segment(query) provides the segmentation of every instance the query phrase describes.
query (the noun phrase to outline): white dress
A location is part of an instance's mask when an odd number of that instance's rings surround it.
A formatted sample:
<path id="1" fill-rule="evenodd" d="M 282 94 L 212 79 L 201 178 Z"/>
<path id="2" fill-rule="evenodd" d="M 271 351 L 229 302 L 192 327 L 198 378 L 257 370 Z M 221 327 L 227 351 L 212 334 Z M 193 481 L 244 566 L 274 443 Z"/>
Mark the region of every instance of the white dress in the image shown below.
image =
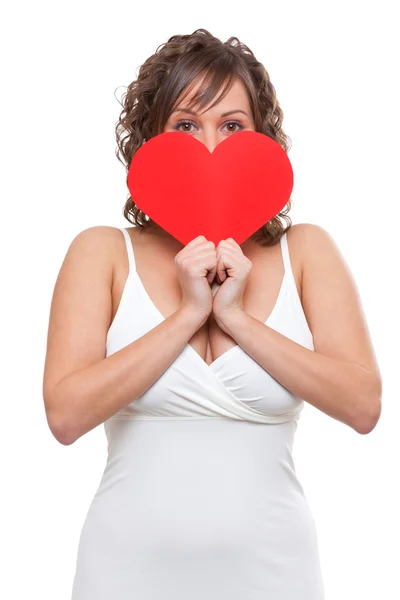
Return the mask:
<path id="1" fill-rule="evenodd" d="M 98 488 L 89 507 L 80 536 L 71 600 L 324 600 L 324 593 L 315 522 L 295 471 L 292 449 L 297 422 L 305 401 L 290 393 L 239 346 L 232 347 L 209 366 L 188 343 L 170 366 L 146 392 L 103 423 L 108 442 L 108 459 Z M 164 320 L 147 293 L 136 271 L 133 247 L 127 230 L 122 228 L 127 247 L 130 269 L 117 313 L 107 334 L 107 356 L 125 347 Z M 277 301 L 265 324 L 313 351 L 313 339 L 304 314 L 292 272 L 285 232 L 280 241 L 285 271 Z"/>

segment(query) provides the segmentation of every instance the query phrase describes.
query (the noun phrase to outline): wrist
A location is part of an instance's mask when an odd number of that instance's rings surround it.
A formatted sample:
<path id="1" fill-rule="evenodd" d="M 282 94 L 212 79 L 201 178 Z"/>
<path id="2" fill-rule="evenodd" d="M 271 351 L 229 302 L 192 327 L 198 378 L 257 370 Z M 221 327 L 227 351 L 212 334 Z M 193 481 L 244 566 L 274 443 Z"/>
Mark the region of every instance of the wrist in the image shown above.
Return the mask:
<path id="1" fill-rule="evenodd" d="M 247 314 L 245 312 L 242 308 L 237 307 L 237 308 L 228 309 L 220 312 L 221 313 L 213 313 L 213 316 L 218 325 L 227 333 L 229 333 L 229 329 L 239 323 L 246 319 Z"/>
<path id="2" fill-rule="evenodd" d="M 210 314 L 210 311 L 205 311 L 192 306 L 186 305 L 181 305 L 177 311 L 188 324 L 192 324 L 198 328 L 202 326 L 207 320 Z"/>

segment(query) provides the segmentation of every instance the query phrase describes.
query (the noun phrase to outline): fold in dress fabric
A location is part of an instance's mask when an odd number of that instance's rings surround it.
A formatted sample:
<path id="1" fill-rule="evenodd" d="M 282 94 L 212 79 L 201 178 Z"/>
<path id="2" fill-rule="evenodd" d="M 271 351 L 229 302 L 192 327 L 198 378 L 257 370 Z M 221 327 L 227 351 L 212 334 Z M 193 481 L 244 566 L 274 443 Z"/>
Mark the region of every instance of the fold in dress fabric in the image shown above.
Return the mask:
<path id="1" fill-rule="evenodd" d="M 239 346 L 234 346 L 208 365 L 188 343 L 168 368 L 145 393 L 119 411 L 103 424 L 108 443 L 107 462 L 97 490 L 88 509 L 80 536 L 72 594 L 73 600 L 325 600 L 315 522 L 301 484 L 296 475 L 292 452 L 295 432 L 304 401 L 290 393 Z M 164 320 L 149 296 L 136 270 L 134 251 L 129 232 L 122 227 L 129 259 L 129 272 L 118 309 L 107 335 L 107 357 L 133 342 Z M 313 339 L 302 308 L 291 266 L 286 234 L 280 240 L 285 271 L 277 300 L 265 324 L 312 351 Z"/>

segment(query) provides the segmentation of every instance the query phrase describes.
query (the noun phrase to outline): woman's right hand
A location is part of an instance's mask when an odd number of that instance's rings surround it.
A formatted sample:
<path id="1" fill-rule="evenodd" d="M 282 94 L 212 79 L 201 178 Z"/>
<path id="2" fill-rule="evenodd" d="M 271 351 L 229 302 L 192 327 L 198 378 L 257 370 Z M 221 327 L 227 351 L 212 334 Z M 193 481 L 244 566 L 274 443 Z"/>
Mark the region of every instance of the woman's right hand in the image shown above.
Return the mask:
<path id="1" fill-rule="evenodd" d="M 200 235 L 192 240 L 180 251 L 175 255 L 175 262 L 182 291 L 182 297 L 181 308 L 187 308 L 206 317 L 212 312 L 213 297 L 211 289 L 211 285 L 215 277 L 217 264 L 215 243 L 207 240 L 204 235 Z"/>

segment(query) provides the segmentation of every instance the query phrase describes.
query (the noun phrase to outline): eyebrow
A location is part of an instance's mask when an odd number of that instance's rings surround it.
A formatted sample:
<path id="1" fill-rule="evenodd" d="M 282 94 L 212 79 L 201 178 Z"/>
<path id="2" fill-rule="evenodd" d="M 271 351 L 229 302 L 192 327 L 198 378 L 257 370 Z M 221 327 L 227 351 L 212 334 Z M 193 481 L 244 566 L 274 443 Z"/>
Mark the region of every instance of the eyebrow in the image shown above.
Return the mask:
<path id="1" fill-rule="evenodd" d="M 177 108 L 177 109 L 173 111 L 173 113 L 178 112 L 186 112 L 194 115 L 198 114 L 196 112 L 188 108 L 180 107 Z M 240 109 L 235 109 L 221 114 L 221 117 L 224 117 L 234 113 L 238 113 L 239 112 L 244 114 L 248 116 L 246 112 Z"/>

